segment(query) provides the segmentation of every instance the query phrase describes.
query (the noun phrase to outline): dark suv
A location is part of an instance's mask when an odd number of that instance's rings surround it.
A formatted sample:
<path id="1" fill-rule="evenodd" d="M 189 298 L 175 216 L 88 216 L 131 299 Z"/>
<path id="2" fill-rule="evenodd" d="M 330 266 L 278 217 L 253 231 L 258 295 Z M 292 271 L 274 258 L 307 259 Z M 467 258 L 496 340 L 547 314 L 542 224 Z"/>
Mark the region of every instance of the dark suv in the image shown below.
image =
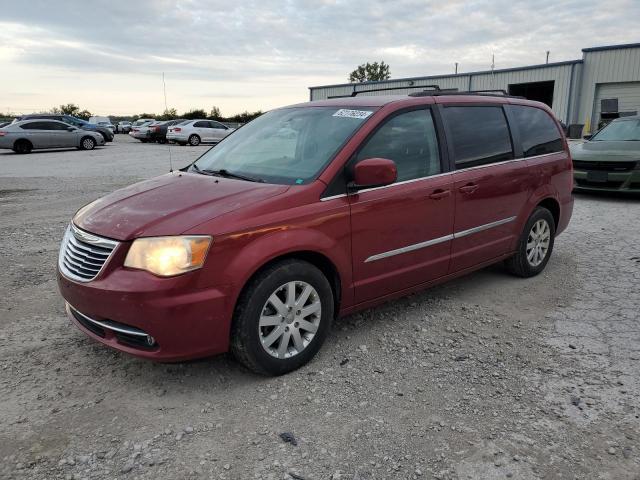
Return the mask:
<path id="1" fill-rule="evenodd" d="M 128 353 L 160 361 L 175 361 L 230 351 L 249 368 L 266 374 L 281 374 L 303 365 L 318 351 L 335 316 L 349 314 L 468 273 L 503 260 L 509 272 L 524 278 L 540 274 L 550 260 L 556 236 L 567 227 L 573 209 L 571 160 L 563 131 L 547 105 L 518 98 L 467 94 L 424 94 L 415 96 L 371 96 L 311 102 L 273 110 L 248 123 L 185 168 L 111 193 L 78 210 L 66 232 L 59 255 L 58 282 L 71 321 L 94 340 Z"/>
<path id="2" fill-rule="evenodd" d="M 16 117 L 15 121 L 24 120 L 39 119 L 58 120 L 74 126 L 83 130 L 99 132 L 106 142 L 112 142 L 114 137 L 113 132 L 107 127 L 94 124 L 70 115 L 62 114 L 31 114 L 29 115 L 23 115 Z"/>

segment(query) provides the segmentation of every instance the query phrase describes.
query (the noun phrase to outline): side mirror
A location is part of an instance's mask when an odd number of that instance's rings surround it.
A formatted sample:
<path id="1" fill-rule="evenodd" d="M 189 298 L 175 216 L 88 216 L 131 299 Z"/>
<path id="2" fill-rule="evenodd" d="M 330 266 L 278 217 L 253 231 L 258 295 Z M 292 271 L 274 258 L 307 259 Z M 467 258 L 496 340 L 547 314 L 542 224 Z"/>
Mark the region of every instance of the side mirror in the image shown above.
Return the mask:
<path id="1" fill-rule="evenodd" d="M 353 171 L 353 176 L 354 180 L 348 184 L 348 190 L 354 192 L 361 189 L 379 187 L 389 185 L 395 182 L 397 178 L 397 167 L 393 160 L 382 158 L 369 158 L 361 161 L 356 164 Z"/>
<path id="2" fill-rule="evenodd" d="M 592 140 L 590 139 L 594 136 L 591 134 L 587 135 L 584 135 L 583 138 L 585 140 Z"/>
<path id="3" fill-rule="evenodd" d="M 67 131 L 71 132 L 72 131 L 76 130 L 76 128 L 74 127 L 67 127 Z"/>

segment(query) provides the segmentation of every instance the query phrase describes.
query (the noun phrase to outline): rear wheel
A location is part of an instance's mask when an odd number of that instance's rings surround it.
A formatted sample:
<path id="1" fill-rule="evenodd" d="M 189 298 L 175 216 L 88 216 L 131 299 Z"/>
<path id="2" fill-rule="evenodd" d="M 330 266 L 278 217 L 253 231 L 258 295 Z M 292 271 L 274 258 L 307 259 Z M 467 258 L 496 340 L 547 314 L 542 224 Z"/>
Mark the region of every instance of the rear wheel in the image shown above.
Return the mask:
<path id="1" fill-rule="evenodd" d="M 188 142 L 191 146 L 198 146 L 201 142 L 200 136 L 193 134 L 189 137 Z"/>
<path id="2" fill-rule="evenodd" d="M 86 150 L 92 150 L 95 148 L 96 144 L 96 140 L 91 137 L 87 136 L 82 138 L 81 143 L 81 149 Z"/>
<path id="3" fill-rule="evenodd" d="M 543 271 L 553 251 L 555 232 L 555 222 L 553 216 L 550 211 L 543 207 L 536 207 L 526 223 L 525 227 L 517 246 L 517 253 L 505 262 L 508 271 L 513 274 L 522 277 L 532 277 Z"/>
<path id="4" fill-rule="evenodd" d="M 13 147 L 13 151 L 19 154 L 27 154 L 31 152 L 33 148 L 33 145 L 27 140 L 20 140 L 16 141 Z"/>
<path id="5" fill-rule="evenodd" d="M 232 327 L 231 348 L 235 357 L 248 368 L 258 373 L 268 375 L 280 375 L 296 369 L 310 361 L 320 348 L 330 328 L 334 313 L 334 302 L 332 289 L 328 281 L 321 271 L 308 262 L 297 260 L 288 260 L 274 264 L 261 272 L 246 286 L 238 302 Z"/>

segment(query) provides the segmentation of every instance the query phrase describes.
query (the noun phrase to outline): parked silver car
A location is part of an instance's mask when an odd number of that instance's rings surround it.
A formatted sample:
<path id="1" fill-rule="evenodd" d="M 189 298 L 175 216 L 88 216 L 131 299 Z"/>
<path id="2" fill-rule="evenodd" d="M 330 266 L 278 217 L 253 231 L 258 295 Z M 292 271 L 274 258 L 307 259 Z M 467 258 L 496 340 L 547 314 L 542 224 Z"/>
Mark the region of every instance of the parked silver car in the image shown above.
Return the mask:
<path id="1" fill-rule="evenodd" d="M 22 120 L 0 128 L 0 148 L 11 149 L 17 153 L 29 153 L 33 149 L 65 148 L 74 147 L 81 149 L 90 150 L 105 143 L 104 137 L 98 132 L 83 130 L 60 121 L 52 120 Z"/>
<path id="2" fill-rule="evenodd" d="M 138 119 L 131 127 L 129 134 L 130 136 L 139 140 L 145 144 L 148 140 L 148 131 L 150 126 L 155 123 L 155 120 L 149 120 L 142 122 Z"/>
<path id="3" fill-rule="evenodd" d="M 228 127 L 217 121 L 202 119 L 188 120 L 173 126 L 168 129 L 166 137 L 168 141 L 177 143 L 183 145 L 189 144 L 195 146 L 201 143 L 217 143 L 234 131 L 235 129 Z"/>
<path id="4" fill-rule="evenodd" d="M 128 134 L 130 131 L 132 127 L 132 123 L 128 121 L 120 121 L 116 126 L 116 133 L 123 133 Z"/>

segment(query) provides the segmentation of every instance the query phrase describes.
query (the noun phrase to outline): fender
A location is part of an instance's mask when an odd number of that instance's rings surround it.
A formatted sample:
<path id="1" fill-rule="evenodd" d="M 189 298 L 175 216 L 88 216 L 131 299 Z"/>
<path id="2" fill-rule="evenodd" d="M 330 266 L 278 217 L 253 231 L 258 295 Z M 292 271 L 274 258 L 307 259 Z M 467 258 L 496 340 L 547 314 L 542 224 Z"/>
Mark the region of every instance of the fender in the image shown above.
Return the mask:
<path id="1" fill-rule="evenodd" d="M 550 198 L 556 201 L 560 205 L 558 192 L 549 184 L 541 184 L 533 191 L 524 205 L 518 217 L 518 231 L 522 232 L 526 223 L 536 206 L 546 199 Z M 517 235 L 511 245 L 511 250 L 515 251 L 521 235 Z"/>
<path id="2" fill-rule="evenodd" d="M 250 242 L 234 253 L 234 258 L 228 263 L 225 273 L 225 278 L 234 279 L 232 304 L 235 305 L 242 290 L 246 284 L 255 273 L 266 264 L 275 259 L 300 252 L 311 252 L 322 255 L 332 263 L 336 270 L 340 279 L 342 305 L 349 305 L 353 304 L 353 295 L 350 250 L 350 236 L 344 236 L 341 242 L 318 230 L 306 228 L 297 228 L 295 229 L 278 229 L 263 235 Z"/>

